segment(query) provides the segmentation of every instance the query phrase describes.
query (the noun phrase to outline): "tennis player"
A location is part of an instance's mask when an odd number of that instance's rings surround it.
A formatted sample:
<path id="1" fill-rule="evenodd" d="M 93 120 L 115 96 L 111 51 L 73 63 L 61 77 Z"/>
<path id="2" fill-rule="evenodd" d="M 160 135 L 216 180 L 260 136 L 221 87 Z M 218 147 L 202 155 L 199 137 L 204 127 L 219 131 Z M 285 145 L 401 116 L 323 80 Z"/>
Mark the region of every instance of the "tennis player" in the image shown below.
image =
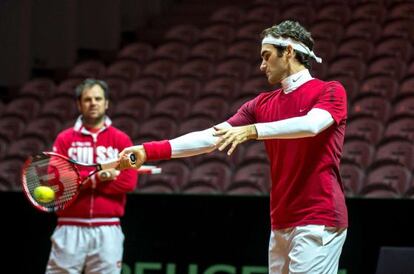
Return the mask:
<path id="1" fill-rule="evenodd" d="M 111 170 L 101 171 L 92 176 L 92 180 L 84 186 L 74 203 L 62 211 L 58 212 L 57 226 L 51 238 L 52 244 L 46 271 L 47 274 L 58 273 L 78 274 L 85 273 L 113 274 L 121 272 L 123 252 L 124 235 L 120 225 L 120 217 L 124 215 L 126 199 L 126 193 L 134 190 L 137 182 L 137 172 L 133 170 L 125 170 L 121 172 L 111 168 Z M 73 127 L 65 130 L 58 135 L 53 146 L 54 151 L 77 161 L 87 164 L 100 163 L 113 159 L 117 159 L 119 151 L 132 145 L 130 138 L 123 132 L 112 126 L 110 118 L 105 114 L 109 104 L 109 88 L 105 81 L 94 79 L 86 79 L 76 89 L 76 95 L 78 108 L 81 114 Z M 79 167 L 80 173 L 85 177 L 91 170 L 87 167 Z"/>
<path id="2" fill-rule="evenodd" d="M 209 152 L 217 149 L 221 151 L 228 149 L 227 154 L 231 155 L 238 145 L 248 140 L 257 140 L 264 141 L 270 162 L 272 183 L 270 198 L 271 208 L 271 232 L 269 246 L 269 273 L 274 274 L 285 273 L 334 274 L 338 272 L 339 259 L 346 236 L 348 223 L 345 199 L 339 171 L 339 165 L 342 152 L 347 114 L 346 92 L 341 84 L 335 81 L 326 82 L 312 77 L 310 73 L 310 61 L 323 62 L 313 51 L 313 40 L 310 33 L 296 21 L 285 21 L 262 31 L 261 52 L 262 61 L 260 68 L 272 85 L 281 84 L 281 88 L 268 92 L 261 93 L 255 98 L 247 102 L 227 121 L 205 130 L 187 134 L 171 140 L 149 142 L 125 149 L 120 155 L 122 167 L 129 167 L 129 161 L 125 154 L 134 153 L 139 160 L 136 167 L 147 161 L 186 157 Z"/>

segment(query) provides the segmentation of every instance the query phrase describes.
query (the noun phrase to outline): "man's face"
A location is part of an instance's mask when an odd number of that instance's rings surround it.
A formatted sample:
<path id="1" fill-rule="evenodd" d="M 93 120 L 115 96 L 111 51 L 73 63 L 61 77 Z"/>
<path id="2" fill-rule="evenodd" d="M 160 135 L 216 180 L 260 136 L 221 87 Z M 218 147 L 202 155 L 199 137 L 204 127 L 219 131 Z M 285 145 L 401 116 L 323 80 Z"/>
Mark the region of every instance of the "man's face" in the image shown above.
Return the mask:
<path id="1" fill-rule="evenodd" d="M 92 123 L 100 120 L 104 117 L 106 110 L 108 107 L 108 102 L 105 98 L 104 91 L 99 85 L 95 85 L 90 88 L 83 91 L 80 100 L 78 100 L 78 108 L 83 117 L 88 123 Z"/>
<path id="2" fill-rule="evenodd" d="M 261 48 L 261 52 L 262 62 L 260 66 L 260 70 L 266 74 L 269 83 L 273 85 L 279 83 L 288 76 L 288 60 L 286 57 L 285 51 L 280 58 L 278 55 L 278 51 L 273 45 L 269 44 L 263 44 Z"/>

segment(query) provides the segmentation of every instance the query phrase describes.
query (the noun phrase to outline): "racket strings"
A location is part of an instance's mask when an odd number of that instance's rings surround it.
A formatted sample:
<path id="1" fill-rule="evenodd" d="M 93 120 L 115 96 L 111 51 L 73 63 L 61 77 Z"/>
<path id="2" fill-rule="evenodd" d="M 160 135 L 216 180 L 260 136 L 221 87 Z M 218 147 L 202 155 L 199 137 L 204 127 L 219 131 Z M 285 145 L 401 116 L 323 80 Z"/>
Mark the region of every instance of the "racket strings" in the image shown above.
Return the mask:
<path id="1" fill-rule="evenodd" d="M 50 211 L 55 211 L 60 208 L 63 208 L 77 193 L 79 186 L 79 175 L 72 163 L 58 157 L 50 157 L 38 159 L 33 159 L 32 163 L 29 166 L 25 175 L 27 186 L 31 195 L 38 204 Z M 55 199 L 49 202 L 43 202 L 37 201 L 34 197 L 34 190 L 39 186 L 46 186 L 51 188 L 55 193 Z"/>

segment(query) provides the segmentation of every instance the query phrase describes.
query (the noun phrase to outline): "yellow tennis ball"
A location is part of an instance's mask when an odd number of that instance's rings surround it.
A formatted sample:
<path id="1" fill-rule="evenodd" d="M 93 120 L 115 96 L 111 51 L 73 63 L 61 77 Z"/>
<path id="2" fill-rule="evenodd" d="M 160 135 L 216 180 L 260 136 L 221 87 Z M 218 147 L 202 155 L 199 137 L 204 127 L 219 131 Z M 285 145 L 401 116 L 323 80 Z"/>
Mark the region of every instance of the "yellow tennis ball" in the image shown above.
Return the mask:
<path id="1" fill-rule="evenodd" d="M 55 198 L 55 193 L 53 189 L 49 187 L 45 186 L 39 186 L 35 188 L 33 194 L 36 201 L 43 203 L 48 203 L 54 200 Z"/>

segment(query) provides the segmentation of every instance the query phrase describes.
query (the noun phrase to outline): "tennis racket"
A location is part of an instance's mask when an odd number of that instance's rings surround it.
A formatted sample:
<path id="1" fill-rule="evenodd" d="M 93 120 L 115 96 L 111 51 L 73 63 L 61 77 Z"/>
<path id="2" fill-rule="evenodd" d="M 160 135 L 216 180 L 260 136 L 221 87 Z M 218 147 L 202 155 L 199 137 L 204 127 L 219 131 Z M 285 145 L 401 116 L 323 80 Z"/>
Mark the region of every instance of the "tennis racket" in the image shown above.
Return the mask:
<path id="1" fill-rule="evenodd" d="M 117 168 L 119 163 L 118 160 L 99 164 L 86 164 L 80 163 L 65 156 L 52 152 L 43 152 L 37 155 L 29 157 L 24 164 L 22 172 L 22 187 L 26 197 L 33 206 L 42 211 L 49 212 L 55 212 L 68 207 L 76 198 L 80 191 L 82 185 L 89 181 L 93 175 L 102 170 Z M 41 188 L 45 189 L 52 195 L 53 199 L 41 201 L 34 193 Z M 152 174 L 160 173 L 161 169 L 154 166 L 142 166 L 137 173 Z M 78 169 L 79 166 L 94 168 L 86 178 L 82 178 Z M 129 154 L 131 165 L 135 163 L 136 159 L 134 154 Z"/>

